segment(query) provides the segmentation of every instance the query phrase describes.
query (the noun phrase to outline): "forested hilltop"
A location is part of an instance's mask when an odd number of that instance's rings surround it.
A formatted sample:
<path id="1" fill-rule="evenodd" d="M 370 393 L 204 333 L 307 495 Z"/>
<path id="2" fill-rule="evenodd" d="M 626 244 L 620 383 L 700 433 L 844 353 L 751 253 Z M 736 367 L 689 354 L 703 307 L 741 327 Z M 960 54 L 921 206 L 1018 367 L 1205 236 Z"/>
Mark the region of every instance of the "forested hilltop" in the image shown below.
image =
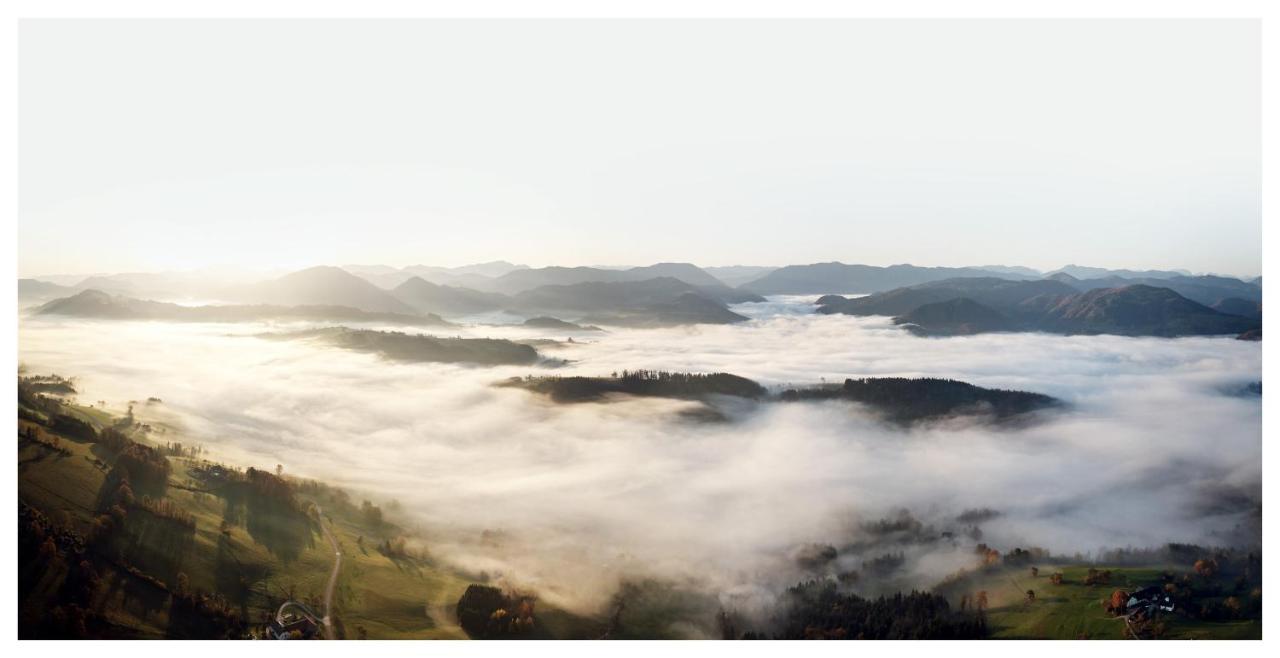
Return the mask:
<path id="1" fill-rule="evenodd" d="M 984 388 L 960 381 L 932 378 L 870 378 L 848 379 L 841 385 L 817 385 L 787 389 L 771 393 L 763 386 L 749 379 L 728 373 L 692 373 L 645 370 L 624 371 L 606 376 L 525 376 L 499 382 L 498 386 L 519 388 L 547 396 L 556 403 L 579 403 L 605 400 L 611 396 L 657 397 L 714 402 L 715 396 L 727 396 L 762 402 L 783 402 L 843 400 L 863 405 L 883 420 L 900 425 L 939 420 L 954 417 L 987 418 L 997 422 L 1008 422 L 1035 412 L 1065 407 L 1062 401 L 1040 393 Z"/>
<path id="2" fill-rule="evenodd" d="M 785 390 L 780 399 L 791 401 L 841 399 L 866 405 L 874 409 L 891 422 L 902 424 L 960 416 L 989 416 L 998 421 L 1005 421 L 1030 413 L 1064 406 L 1061 400 L 1040 393 L 986 388 L 955 380 L 931 378 L 885 378 L 847 379 L 842 386 L 824 386 Z"/>
<path id="3" fill-rule="evenodd" d="M 325 328 L 282 333 L 260 334 L 262 338 L 277 340 L 314 340 L 348 350 L 373 353 L 392 360 L 419 362 L 462 363 L 481 365 L 525 365 L 537 362 L 539 358 L 537 350 L 529 345 L 503 339 L 446 337 L 398 332 L 329 327 Z"/>
<path id="4" fill-rule="evenodd" d="M 726 395 L 754 399 L 762 398 L 767 391 L 754 381 L 727 373 L 713 373 L 705 374 L 643 370 L 623 371 L 607 377 L 558 376 L 514 378 L 499 385 L 521 388 L 549 396 L 553 401 L 561 403 L 595 401 L 611 394 L 621 394 L 645 397 L 661 397 L 681 399 L 700 399 L 714 395 Z"/>

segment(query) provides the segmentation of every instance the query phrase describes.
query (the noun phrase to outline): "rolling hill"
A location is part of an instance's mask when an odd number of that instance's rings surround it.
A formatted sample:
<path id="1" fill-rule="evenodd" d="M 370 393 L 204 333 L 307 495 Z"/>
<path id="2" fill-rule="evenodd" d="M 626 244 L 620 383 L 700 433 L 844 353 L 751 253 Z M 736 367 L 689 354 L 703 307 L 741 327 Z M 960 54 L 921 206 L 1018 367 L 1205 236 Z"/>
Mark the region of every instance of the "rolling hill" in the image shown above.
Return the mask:
<path id="1" fill-rule="evenodd" d="M 414 313 L 414 309 L 388 292 L 363 279 L 340 268 L 328 266 L 318 266 L 288 274 L 277 279 L 238 287 L 227 292 L 229 297 L 237 301 L 295 306 L 300 305 L 321 305 L 344 306 L 372 312 L 386 312 L 408 314 Z"/>
<path id="2" fill-rule="evenodd" d="M 1257 321 L 1223 313 L 1188 299 L 1168 288 L 1140 284 L 1078 292 L 1067 283 L 1054 279 L 1015 282 L 988 277 L 952 279 L 889 291 L 855 299 L 829 299 L 817 312 L 856 315 L 888 315 L 920 335 L 950 335 L 996 331 L 1039 331 L 1068 334 L 1110 334 L 1162 336 L 1236 334 L 1257 326 Z"/>
<path id="3" fill-rule="evenodd" d="M 1036 326 L 1040 329 L 1057 333 L 1082 334 L 1110 334 L 1163 336 L 1237 334 L 1254 327 L 1256 322 L 1247 318 L 1221 313 L 1184 297 L 1171 289 L 1142 285 L 1131 285 L 1120 288 L 1097 289 L 1060 299 L 1047 305 Z"/>
<path id="4" fill-rule="evenodd" d="M 1262 307 L 1261 302 L 1256 302 L 1240 298 L 1233 297 L 1223 299 L 1211 305 L 1209 307 L 1222 313 L 1249 318 L 1260 322 L 1262 318 Z"/>
<path id="5" fill-rule="evenodd" d="M 966 298 L 985 306 L 1019 315 L 1016 307 L 1026 301 L 1040 296 L 1064 296 L 1078 293 L 1076 289 L 1060 281 L 1045 279 L 1041 280 L 1017 281 L 991 277 L 973 277 L 969 278 L 952 278 L 841 301 L 833 299 L 818 308 L 821 313 L 839 313 L 853 315 L 887 315 L 894 316 L 906 314 L 924 305 Z"/>
<path id="6" fill-rule="evenodd" d="M 544 286 L 558 286 L 588 283 L 608 283 L 637 282 L 663 278 L 677 279 L 706 296 L 725 303 L 738 303 L 764 300 L 758 295 L 749 291 L 735 290 L 696 266 L 688 263 L 660 263 L 653 265 L 620 270 L 586 267 L 551 267 L 513 270 L 493 280 L 485 289 L 512 295 L 516 295 Z"/>
<path id="7" fill-rule="evenodd" d="M 1127 277 L 1111 276 L 1103 278 L 1080 279 L 1073 285 L 1082 291 L 1104 288 L 1113 288 L 1139 284 L 1154 287 L 1168 288 L 1191 300 L 1209 306 L 1228 298 L 1239 298 L 1249 301 L 1260 302 L 1262 298 L 1262 291 L 1259 285 L 1228 277 L 1206 275 L 1198 276 L 1183 276 L 1175 275 L 1166 277 Z"/>
<path id="8" fill-rule="evenodd" d="M 420 311 L 437 313 L 444 315 L 466 315 L 502 309 L 510 305 L 512 301 L 509 297 L 496 293 L 488 293 L 465 288 L 441 285 L 429 282 L 420 277 L 415 276 L 395 288 L 391 293 L 398 299 Z"/>
<path id="9" fill-rule="evenodd" d="M 536 311 L 541 314 L 568 315 L 595 323 L 652 326 L 699 323 L 720 324 L 745 321 L 745 317 L 732 312 L 723 303 L 707 297 L 696 287 L 674 278 L 664 277 L 638 281 L 600 282 L 596 281 L 567 285 L 546 285 L 517 294 L 513 299 L 513 308 L 523 311 Z"/>
<path id="10" fill-rule="evenodd" d="M 365 330 L 342 327 L 326 328 L 276 334 L 262 334 L 262 339 L 315 340 L 343 349 L 373 353 L 391 360 L 419 362 L 461 363 L 483 365 L 528 365 L 538 361 L 539 355 L 533 347 L 503 339 L 473 338 L 452 338 L 396 332 Z"/>
<path id="11" fill-rule="evenodd" d="M 963 297 L 942 302 L 937 302 L 923 305 L 894 318 L 894 322 L 920 335 L 948 336 L 969 335 L 981 333 L 1015 331 L 1019 325 L 1002 314 L 967 297 Z"/>

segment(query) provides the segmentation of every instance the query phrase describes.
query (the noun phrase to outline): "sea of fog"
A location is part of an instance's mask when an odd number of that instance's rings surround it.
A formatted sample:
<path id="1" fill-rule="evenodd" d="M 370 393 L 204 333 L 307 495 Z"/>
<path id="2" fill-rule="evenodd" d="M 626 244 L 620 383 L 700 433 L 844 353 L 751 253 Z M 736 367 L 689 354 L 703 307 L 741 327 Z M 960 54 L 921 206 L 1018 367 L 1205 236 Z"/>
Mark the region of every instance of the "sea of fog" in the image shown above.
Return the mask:
<path id="1" fill-rule="evenodd" d="M 547 600 L 580 611 L 600 611 L 621 579 L 654 576 L 741 600 L 764 597 L 808 574 L 793 558 L 807 544 L 856 545 L 867 522 L 904 513 L 944 531 L 967 509 L 990 508 L 1001 514 L 981 525 L 983 541 L 999 547 L 1035 545 L 1066 553 L 1177 541 L 1219 544 L 1257 543 L 1261 487 L 1261 398 L 1236 393 L 1245 384 L 1261 380 L 1260 344 L 1219 337 L 1173 339 L 1002 334 L 940 339 L 914 338 L 882 318 L 815 315 L 811 297 L 779 297 L 734 307 L 749 323 L 573 334 L 574 343 L 540 351 L 570 362 L 560 369 L 400 363 L 303 341 L 262 340 L 253 335 L 302 325 L 147 323 L 25 318 L 20 322 L 20 360 L 31 372 L 77 376 L 82 402 L 102 401 L 122 412 L 128 401 L 159 397 L 162 404 L 139 407 L 143 416 L 179 425 L 183 441 L 203 444 L 216 458 L 324 480 L 381 504 L 398 500 L 403 524 L 414 528 L 427 550 L 466 571 L 534 589 Z M 490 384 L 527 373 L 602 375 L 633 368 L 732 372 L 774 387 L 884 375 L 949 377 L 984 386 L 1038 391 L 1067 400 L 1071 409 L 1030 427 L 1001 430 L 957 422 L 906 431 L 886 427 L 844 402 L 730 406 L 731 423 L 695 423 L 677 413 L 694 403 L 648 399 L 602 404 L 556 405 L 529 393 Z M 972 561 L 972 543 L 912 552 L 908 569 L 923 585 Z M 568 335 L 513 326 L 467 326 L 440 335 L 566 339 Z"/>

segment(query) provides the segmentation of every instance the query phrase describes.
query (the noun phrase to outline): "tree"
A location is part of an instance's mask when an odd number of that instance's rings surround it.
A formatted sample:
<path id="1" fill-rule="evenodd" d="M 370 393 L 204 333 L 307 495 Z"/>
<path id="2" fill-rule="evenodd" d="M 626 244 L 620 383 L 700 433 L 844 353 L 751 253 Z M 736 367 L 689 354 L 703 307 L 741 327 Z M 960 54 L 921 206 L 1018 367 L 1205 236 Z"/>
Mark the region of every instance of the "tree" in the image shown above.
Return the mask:
<path id="1" fill-rule="evenodd" d="M 1209 558 L 1207 559 L 1197 559 L 1193 566 L 1194 571 L 1199 575 L 1205 578 L 1209 578 L 1216 574 L 1218 570 L 1218 564 L 1215 559 Z"/>
<path id="2" fill-rule="evenodd" d="M 1104 607 L 1109 613 L 1117 615 L 1123 614 L 1127 609 L 1127 603 L 1129 598 L 1129 594 L 1122 590 L 1115 590 L 1110 596 L 1108 600 L 1104 602 Z"/>
<path id="3" fill-rule="evenodd" d="M 52 537 L 46 537 L 39 550 L 39 558 L 41 563 L 47 566 L 50 561 L 55 558 L 58 554 L 57 546 Z"/>
<path id="4" fill-rule="evenodd" d="M 975 601 L 975 609 L 979 611 L 985 610 L 988 606 L 988 595 L 986 591 L 982 590 L 977 593 Z"/>
<path id="5" fill-rule="evenodd" d="M 1032 578 L 1038 577 L 1039 571 L 1038 567 L 1032 566 L 1030 569 L 1030 573 Z"/>
<path id="6" fill-rule="evenodd" d="M 366 522 L 373 526 L 377 527 L 382 525 L 383 519 L 382 511 L 379 507 L 374 505 L 369 500 L 363 500 L 361 507 L 361 511 L 365 518 Z"/>
<path id="7" fill-rule="evenodd" d="M 1109 584 L 1111 579 L 1112 574 L 1110 570 L 1101 570 L 1090 567 L 1087 572 L 1083 583 L 1090 586 L 1100 584 Z"/>

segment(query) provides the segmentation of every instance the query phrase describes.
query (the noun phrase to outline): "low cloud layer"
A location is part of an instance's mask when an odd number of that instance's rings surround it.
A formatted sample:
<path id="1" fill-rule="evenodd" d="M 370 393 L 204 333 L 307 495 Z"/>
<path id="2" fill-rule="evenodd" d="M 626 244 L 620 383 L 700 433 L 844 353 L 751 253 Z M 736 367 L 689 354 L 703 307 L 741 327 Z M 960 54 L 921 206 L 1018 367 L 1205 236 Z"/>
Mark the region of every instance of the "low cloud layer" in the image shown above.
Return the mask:
<path id="1" fill-rule="evenodd" d="M 225 460 L 267 467 L 281 462 L 289 473 L 330 481 L 381 502 L 397 499 L 432 551 L 463 568 L 533 588 L 552 601 L 584 612 L 601 610 L 621 578 L 648 575 L 694 584 L 724 599 L 770 593 L 805 575 L 796 554 L 809 544 L 842 546 L 869 540 L 864 524 L 909 509 L 913 518 L 945 530 L 964 509 L 991 508 L 1001 513 L 981 525 L 985 541 L 997 546 L 1037 545 L 1062 553 L 1178 541 L 1220 544 L 1259 542 L 1255 525 L 1261 490 L 1261 406 L 1258 398 L 1223 393 L 1262 378 L 1259 344 L 1220 338 L 1069 337 L 1028 334 L 921 340 L 894 327 L 884 318 L 806 315 L 803 298 L 739 307 L 754 320 L 744 324 L 575 335 L 577 343 L 543 351 L 571 362 L 555 373 L 601 375 L 632 368 L 733 372 L 772 387 L 880 375 L 952 377 L 980 385 L 1038 391 L 1065 399 L 1072 408 L 1036 426 L 1001 431 L 961 424 L 897 431 L 840 402 L 750 406 L 732 410 L 731 423 L 699 424 L 681 420 L 678 412 L 692 403 L 647 399 L 608 404 L 555 405 L 529 393 L 488 384 L 536 369 L 394 363 L 317 344 L 256 339 L 251 334 L 283 327 L 25 320 L 20 328 L 20 360 L 34 371 L 79 376 L 84 401 L 103 400 L 121 409 L 127 400 L 159 396 L 189 437 Z M 910 569 L 925 583 L 966 563 L 967 549 L 913 556 Z M 565 338 L 519 327 L 474 327 L 451 332 L 469 336 Z"/>

